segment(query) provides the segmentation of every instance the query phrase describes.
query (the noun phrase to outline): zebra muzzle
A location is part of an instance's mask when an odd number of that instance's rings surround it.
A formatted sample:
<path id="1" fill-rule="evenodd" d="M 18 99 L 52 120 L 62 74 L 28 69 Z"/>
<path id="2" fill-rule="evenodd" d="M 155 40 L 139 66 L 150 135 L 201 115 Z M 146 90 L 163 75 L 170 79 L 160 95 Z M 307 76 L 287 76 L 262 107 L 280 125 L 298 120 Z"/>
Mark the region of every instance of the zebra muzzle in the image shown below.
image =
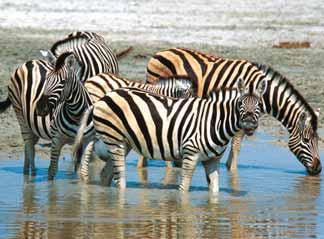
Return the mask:
<path id="1" fill-rule="evenodd" d="M 253 135 L 254 131 L 256 130 L 258 126 L 258 122 L 253 119 L 246 119 L 241 122 L 241 127 L 246 135 L 250 136 Z"/>
<path id="2" fill-rule="evenodd" d="M 311 175 L 316 175 L 320 174 L 322 169 L 321 163 L 319 159 L 320 158 L 315 158 L 313 161 L 313 163 L 311 167 L 307 167 L 307 172 Z"/>

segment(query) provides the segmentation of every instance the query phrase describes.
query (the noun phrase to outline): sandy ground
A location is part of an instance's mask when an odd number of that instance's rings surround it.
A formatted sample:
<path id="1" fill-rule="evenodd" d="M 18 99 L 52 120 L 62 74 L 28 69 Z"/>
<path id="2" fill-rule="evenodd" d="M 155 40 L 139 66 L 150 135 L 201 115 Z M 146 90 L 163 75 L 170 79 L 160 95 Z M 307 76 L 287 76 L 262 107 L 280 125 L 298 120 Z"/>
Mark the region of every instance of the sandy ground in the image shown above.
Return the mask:
<path id="1" fill-rule="evenodd" d="M 313 107 L 319 107 L 324 109 L 324 50 L 321 46 L 313 47 L 306 49 L 284 49 L 272 48 L 272 46 L 262 47 L 250 47 L 222 46 L 213 46 L 205 44 L 173 44 L 169 42 L 139 43 L 125 40 L 121 41 L 109 41 L 109 32 L 100 32 L 105 38 L 112 48 L 117 52 L 129 46 L 133 46 L 134 50 L 125 58 L 120 61 L 120 73 L 125 76 L 131 79 L 137 79 L 144 80 L 146 65 L 151 56 L 156 52 L 160 50 L 176 46 L 182 46 L 197 49 L 212 54 L 230 58 L 241 58 L 270 65 L 287 77 L 303 94 Z M 3 100 L 7 97 L 7 85 L 11 74 L 16 67 L 28 60 L 40 58 L 39 49 L 48 49 L 57 40 L 72 32 L 67 30 L 42 30 L 30 28 L 12 28 L 8 29 L 0 28 L 0 99 Z M 11 107 L 7 112 L 0 115 L 0 133 L 1 137 L 0 144 L 0 156 L 16 158 L 23 151 L 22 142 L 18 123 Z M 279 135 L 278 139 L 275 143 L 286 145 L 285 139 L 286 135 L 285 131 L 272 117 L 264 116 L 261 121 L 260 130 L 264 130 L 273 135 Z M 319 127 L 320 137 L 322 134 L 322 124 L 324 119 L 324 115 L 322 112 L 319 122 Z M 320 146 L 323 147 L 323 142 L 320 138 Z M 37 149 L 44 149 L 42 146 Z M 48 153 L 47 149 L 44 153 Z"/>

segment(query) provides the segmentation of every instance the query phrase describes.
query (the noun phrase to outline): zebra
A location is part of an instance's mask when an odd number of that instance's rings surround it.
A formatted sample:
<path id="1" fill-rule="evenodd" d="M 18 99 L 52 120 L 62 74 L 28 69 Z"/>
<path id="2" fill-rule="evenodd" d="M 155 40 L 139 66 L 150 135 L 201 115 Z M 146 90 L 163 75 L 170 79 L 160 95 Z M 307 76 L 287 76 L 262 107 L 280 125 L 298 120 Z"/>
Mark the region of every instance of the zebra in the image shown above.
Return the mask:
<path id="1" fill-rule="evenodd" d="M 66 52 L 74 52 L 79 61 L 83 63 L 83 73 L 81 78 L 81 82 L 83 82 L 88 78 L 98 74 L 102 72 L 109 72 L 117 74 L 119 71 L 117 59 L 123 56 L 124 52 L 120 53 L 116 56 L 113 52 L 111 48 L 107 45 L 103 37 L 93 32 L 88 32 L 74 32 L 70 33 L 67 37 L 54 43 L 51 48 L 47 51 L 43 50 L 40 51 L 44 59 L 52 63 L 55 63 L 57 57 Z"/>
<path id="2" fill-rule="evenodd" d="M 83 68 L 79 71 L 81 81 L 86 79 L 103 71 L 111 71 L 118 74 L 118 67 L 116 57 L 104 42 L 102 37 L 94 33 L 80 32 L 71 34 L 65 39 L 54 44 L 51 50 L 45 54 L 48 60 L 33 60 L 25 62 L 15 70 L 11 77 L 8 87 L 8 96 L 6 100 L 0 103 L 0 112 L 4 112 L 8 108 L 13 105 L 20 127 L 22 136 L 25 144 L 24 149 L 25 158 L 24 163 L 24 173 L 29 174 L 30 170 L 33 175 L 37 174 L 34 160 L 35 152 L 35 145 L 40 138 L 47 140 L 51 140 L 50 128 L 51 114 L 44 116 L 38 115 L 36 111 L 36 105 L 42 94 L 44 84 L 46 81 L 57 82 L 67 77 L 67 72 L 64 60 L 71 49 L 77 56 L 79 61 L 83 63 Z M 38 106 L 46 108 L 50 99 L 45 99 L 41 99 L 44 104 Z"/>
<path id="3" fill-rule="evenodd" d="M 250 134 L 257 128 L 260 114 L 260 100 L 266 88 L 266 82 L 259 84 L 256 93 L 249 91 L 245 94 L 246 88 L 242 86 L 243 80 L 241 80 L 239 90 L 223 89 L 211 93 L 208 98 L 193 97 L 180 99 L 172 98 L 133 88 L 121 88 L 108 93 L 92 106 L 84 115 L 74 146 L 74 156 L 81 147 L 84 133 L 90 131 L 87 122 L 92 121 L 94 126 L 92 144 L 94 148 L 107 162 L 101 173 L 101 178 L 110 184 L 113 175 L 117 187 L 121 189 L 126 188 L 125 173 L 125 158 L 131 148 L 148 158 L 167 160 L 182 160 L 182 179 L 179 189 L 183 191 L 188 191 L 192 175 L 197 162 L 201 161 L 205 167 L 206 175 L 210 191 L 218 192 L 218 161 L 224 152 L 231 137 L 241 128 Z M 84 153 L 91 155 L 92 146 L 89 150 Z M 80 157 L 75 160 L 76 164 Z"/>
<path id="4" fill-rule="evenodd" d="M 161 79 L 158 83 L 154 85 L 137 82 L 133 82 L 110 73 L 102 73 L 88 79 L 82 84 L 78 77 L 83 65 L 79 62 L 72 52 L 66 55 L 66 60 L 69 70 L 67 79 L 62 78 L 58 83 L 56 78 L 53 82 L 49 80 L 45 82 L 43 94 L 37 104 L 36 110 L 39 115 L 44 116 L 53 112 L 51 118 L 52 118 L 50 131 L 51 135 L 51 161 L 49 169 L 49 179 L 52 180 L 56 175 L 59 156 L 62 148 L 66 144 L 73 144 L 75 136 L 79 127 L 79 121 L 84 111 L 108 92 L 114 89 L 127 86 L 135 87 L 145 89 L 158 94 L 163 94 L 175 97 L 187 97 L 194 94 L 192 86 L 192 82 L 188 79 L 180 76 L 166 79 Z M 45 104 L 42 99 L 50 99 Z M 42 107 L 47 104 L 49 107 Z"/>
<path id="5" fill-rule="evenodd" d="M 228 59 L 209 55 L 195 50 L 180 48 L 173 48 L 157 52 L 149 61 L 147 67 L 147 82 L 152 83 L 157 81 L 159 77 L 166 77 L 176 74 L 187 75 L 194 81 L 197 86 L 197 96 L 207 96 L 210 91 L 223 87 L 233 87 L 236 83 L 239 77 L 243 78 L 245 84 L 250 87 L 255 89 L 259 82 L 266 78 L 268 83 L 266 92 L 263 96 L 262 103 L 263 101 L 262 111 L 275 117 L 287 130 L 289 134 L 288 146 L 291 151 L 304 166 L 309 174 L 315 175 L 321 172 L 321 164 L 318 149 L 318 136 L 317 131 L 318 123 L 319 109 L 315 110 L 308 103 L 297 89 L 282 75 L 269 66 L 244 60 Z M 233 137 L 230 154 L 226 164 L 229 170 L 235 170 L 237 167 L 237 159 L 240 149 L 241 141 L 244 135 L 241 131 Z"/>
<path id="6" fill-rule="evenodd" d="M 36 111 L 36 105 L 41 95 L 44 83 L 48 80 L 53 81 L 58 81 L 58 79 L 65 79 L 67 76 L 67 69 L 64 62 L 66 54 L 63 54 L 57 58 L 56 64 L 53 68 L 52 64 L 42 60 L 34 60 L 26 62 L 15 70 L 11 77 L 8 87 L 8 96 L 6 100 L 0 104 L 0 111 L 3 112 L 12 105 L 19 123 L 23 140 L 25 144 L 24 149 L 25 156 L 24 165 L 24 173 L 28 175 L 30 170 L 33 175 L 37 174 L 34 160 L 35 152 L 35 145 L 40 138 L 47 140 L 51 140 L 50 128 L 51 114 L 44 116 L 38 115 Z"/>

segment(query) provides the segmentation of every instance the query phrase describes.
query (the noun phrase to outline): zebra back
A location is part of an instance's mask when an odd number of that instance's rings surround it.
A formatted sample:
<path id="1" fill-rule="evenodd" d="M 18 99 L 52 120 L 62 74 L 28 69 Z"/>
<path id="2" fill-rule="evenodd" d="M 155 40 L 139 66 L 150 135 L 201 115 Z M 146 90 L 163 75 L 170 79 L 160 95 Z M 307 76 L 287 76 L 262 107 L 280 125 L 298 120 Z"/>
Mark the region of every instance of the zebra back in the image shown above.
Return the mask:
<path id="1" fill-rule="evenodd" d="M 163 78 L 154 85 L 150 84 L 146 84 L 141 82 L 127 79 L 116 75 L 111 73 L 102 73 L 90 78 L 85 81 L 84 85 L 92 99 L 92 102 L 96 102 L 107 93 L 115 89 L 126 87 L 131 87 L 143 89 L 160 94 L 172 97 L 188 97 L 196 94 L 196 90 L 194 84 L 193 86 L 192 80 L 185 76 L 175 76 Z"/>
<path id="2" fill-rule="evenodd" d="M 84 65 L 83 75 L 80 81 L 84 82 L 88 78 L 96 75 L 102 72 L 106 72 L 117 73 L 119 72 L 117 59 L 111 48 L 106 44 L 102 36 L 92 32 L 77 32 L 69 34 L 65 39 L 60 40 L 53 44 L 51 48 L 51 52 L 57 57 L 63 53 L 69 51 L 73 52 L 81 63 Z"/>

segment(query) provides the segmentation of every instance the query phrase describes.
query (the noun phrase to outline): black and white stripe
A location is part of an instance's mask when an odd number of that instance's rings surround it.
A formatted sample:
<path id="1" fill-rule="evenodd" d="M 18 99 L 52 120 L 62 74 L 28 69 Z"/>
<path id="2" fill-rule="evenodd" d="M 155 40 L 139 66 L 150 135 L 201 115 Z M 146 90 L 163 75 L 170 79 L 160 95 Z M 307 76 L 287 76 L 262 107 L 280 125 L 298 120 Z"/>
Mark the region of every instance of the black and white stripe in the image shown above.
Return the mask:
<path id="1" fill-rule="evenodd" d="M 64 145 L 73 143 L 76 134 L 79 127 L 81 117 L 84 111 L 91 105 L 111 90 L 125 86 L 130 86 L 145 89 L 154 93 L 163 94 L 174 97 L 187 97 L 193 94 L 193 89 L 191 81 L 187 78 L 175 77 L 168 79 L 163 79 L 154 85 L 135 82 L 116 76 L 110 73 L 103 73 L 89 79 L 82 84 L 80 80 L 80 76 L 79 72 L 82 67 L 77 59 L 72 53 L 68 54 L 65 53 L 67 56 L 66 62 L 68 70 L 68 74 L 67 79 L 61 79 L 61 81 L 47 81 L 44 88 L 43 95 L 41 98 L 51 99 L 50 103 L 48 108 L 41 106 L 45 104 L 40 99 L 38 103 L 39 107 L 37 112 L 41 115 L 45 115 L 50 112 L 54 112 L 52 116 L 51 129 L 51 162 L 49 172 L 49 179 L 53 179 L 57 171 L 57 165 L 61 149 Z"/>
<path id="2" fill-rule="evenodd" d="M 196 83 L 198 96 L 208 96 L 210 91 L 223 87 L 234 87 L 238 78 L 242 78 L 246 86 L 255 89 L 264 78 L 267 82 L 267 89 L 263 97 L 263 112 L 267 113 L 273 116 L 286 127 L 290 135 L 288 145 L 291 150 L 305 167 L 310 174 L 317 174 L 321 172 L 321 166 L 318 149 L 317 120 L 319 112 L 314 110 L 288 80 L 279 73 L 270 67 L 245 60 L 229 59 L 209 55 L 194 50 L 179 48 L 174 48 L 156 53 L 150 60 L 147 67 L 147 81 L 152 83 L 157 81 L 159 77 L 165 77 L 179 74 L 189 76 Z M 237 162 L 237 157 L 239 153 L 242 134 L 238 133 L 233 139 L 231 153 L 227 164 L 228 168 L 235 169 Z"/>
<path id="3" fill-rule="evenodd" d="M 52 82 L 53 88 L 56 82 L 60 82 L 66 79 L 68 73 L 66 69 L 64 60 L 71 50 L 75 52 L 83 66 L 82 70 L 78 72 L 82 80 L 86 79 L 102 71 L 106 71 L 110 69 L 115 72 L 119 70 L 114 56 L 99 35 L 93 33 L 81 32 L 72 34 L 65 39 L 56 43 L 52 48 L 53 54 L 47 54 L 47 58 L 51 61 L 35 60 L 26 62 L 16 69 L 11 78 L 8 87 L 8 97 L 4 102 L 0 102 L 0 112 L 5 111 L 12 103 L 14 108 L 20 127 L 25 145 L 25 155 L 24 172 L 29 174 L 30 168 L 34 175 L 36 171 L 34 160 L 35 150 L 34 146 L 38 142 L 39 138 L 50 140 L 51 138 L 50 127 L 51 115 L 43 116 L 39 115 L 36 110 L 36 106 L 42 95 L 44 86 L 47 81 Z M 44 105 L 40 104 L 37 106 L 45 109 L 51 104 L 52 98 L 43 99 Z M 52 90 L 53 95 L 57 94 Z"/>
<path id="4" fill-rule="evenodd" d="M 117 58 L 110 47 L 106 43 L 103 37 L 93 32 L 73 32 L 64 39 L 58 41 L 51 47 L 50 51 L 43 53 L 47 60 L 52 61 L 62 54 L 68 52 L 73 52 L 77 58 L 83 65 L 81 80 L 83 82 L 90 77 L 91 77 L 103 72 L 109 72 L 117 74 L 119 72 L 118 67 Z"/>
<path id="5" fill-rule="evenodd" d="M 223 154 L 229 141 L 240 128 L 251 130 L 258 126 L 254 119 L 258 120 L 260 113 L 259 102 L 261 96 L 236 90 L 221 90 L 212 93 L 210 97 L 206 99 L 192 97 L 183 99 L 170 98 L 133 88 L 121 88 L 105 95 L 102 99 L 95 103 L 85 115 L 76 139 L 75 148 L 76 152 L 82 145 L 83 132 L 88 129 L 85 124 L 92 118 L 98 142 L 94 145 L 95 151 L 107 158 L 112 159 L 114 177 L 117 187 L 125 189 L 125 158 L 131 148 L 148 158 L 170 161 L 175 160 L 182 160 L 183 175 L 180 189 L 187 191 L 189 187 L 193 171 L 198 161 L 203 162 L 211 191 L 218 191 L 218 160 Z M 251 110 L 251 104 L 255 107 L 253 111 L 253 117 L 244 113 Z M 104 149 L 99 145 L 104 142 Z M 259 93 L 264 93 L 261 88 Z M 111 175 L 106 175 L 109 179 Z M 86 152 L 87 155 L 92 153 Z M 92 150 L 93 146 L 88 150 Z"/>

